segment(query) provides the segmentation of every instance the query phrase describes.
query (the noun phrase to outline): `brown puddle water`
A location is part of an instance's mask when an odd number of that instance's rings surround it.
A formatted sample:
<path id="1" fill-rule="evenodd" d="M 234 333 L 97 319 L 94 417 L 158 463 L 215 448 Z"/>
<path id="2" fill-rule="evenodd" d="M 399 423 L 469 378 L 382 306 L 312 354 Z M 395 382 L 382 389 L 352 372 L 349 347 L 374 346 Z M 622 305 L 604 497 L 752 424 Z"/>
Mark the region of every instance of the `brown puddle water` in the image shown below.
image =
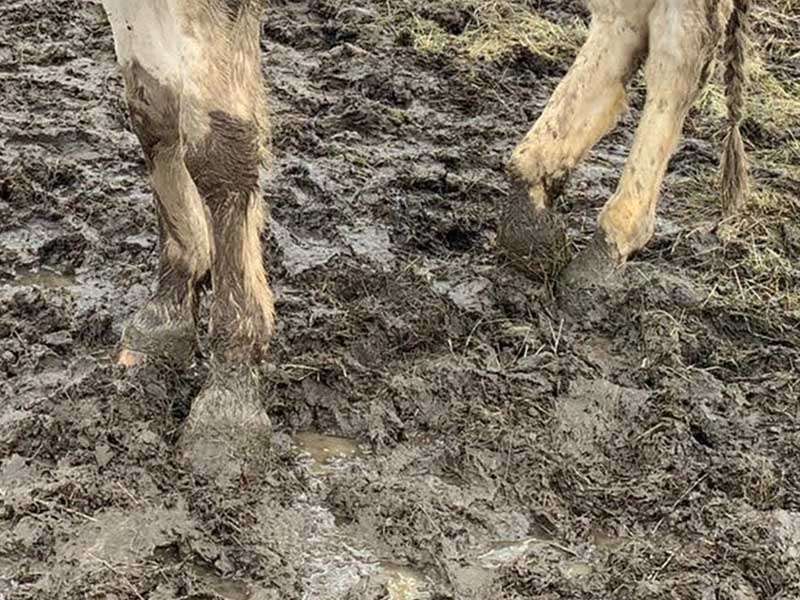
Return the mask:
<path id="1" fill-rule="evenodd" d="M 478 556 L 478 565 L 484 569 L 492 571 L 511 564 L 535 552 L 538 548 L 549 547 L 561 551 L 565 558 L 558 567 L 562 575 L 567 579 L 575 579 L 588 576 L 593 572 L 594 567 L 590 562 L 583 560 L 569 548 L 563 545 L 542 527 L 535 527 L 534 535 L 523 540 L 511 541 L 498 541 L 491 545 L 488 551 Z M 616 551 L 623 547 L 627 541 L 625 537 L 618 537 L 598 530 L 594 530 L 592 534 L 591 543 L 595 548 L 610 551 Z"/>
<path id="2" fill-rule="evenodd" d="M 356 441 L 342 437 L 325 435 L 314 432 L 299 432 L 291 437 L 302 453 L 310 457 L 310 473 L 315 476 L 323 477 L 347 462 L 363 456 L 368 453 Z M 380 573 L 379 577 L 386 590 L 389 600 L 426 600 L 430 596 L 425 590 L 427 584 L 423 575 L 408 566 L 388 561 L 377 562 Z"/>
<path id="3" fill-rule="evenodd" d="M 16 276 L 6 284 L 13 287 L 36 286 L 47 288 L 57 288 L 70 287 L 76 284 L 77 280 L 75 276 L 68 276 L 52 270 L 43 268 L 38 270 L 30 269 L 25 269 L 17 271 Z"/>
<path id="4" fill-rule="evenodd" d="M 206 585 L 208 589 L 221 598 L 225 600 L 251 600 L 251 591 L 248 585 L 242 582 L 225 579 L 216 574 L 213 570 L 207 567 L 195 564 L 187 565 L 191 572 Z"/>
<path id="5" fill-rule="evenodd" d="M 302 453 L 310 456 L 312 463 L 310 467 L 311 473 L 319 476 L 324 475 L 334 468 L 337 462 L 353 459 L 363 454 L 363 450 L 356 441 L 345 438 L 325 435 L 313 432 L 300 432 L 291 437 Z"/>
<path id="6" fill-rule="evenodd" d="M 519 540 L 498 540 L 489 545 L 489 550 L 478 556 L 478 564 L 485 569 L 494 570 L 511 563 L 525 556 L 533 549 L 538 546 L 551 544 L 554 538 L 543 526 L 534 522 L 531 526 L 533 532 L 527 538 Z"/>

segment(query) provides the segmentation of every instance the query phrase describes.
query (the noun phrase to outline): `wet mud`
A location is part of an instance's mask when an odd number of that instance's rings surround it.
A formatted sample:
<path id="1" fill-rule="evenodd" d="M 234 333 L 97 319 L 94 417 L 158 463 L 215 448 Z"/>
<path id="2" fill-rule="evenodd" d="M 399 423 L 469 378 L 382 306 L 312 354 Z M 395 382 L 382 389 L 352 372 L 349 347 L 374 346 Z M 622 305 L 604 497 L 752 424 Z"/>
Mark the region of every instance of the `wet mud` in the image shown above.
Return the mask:
<path id="1" fill-rule="evenodd" d="M 97 2 L 10 0 L 0 11 L 0 222 L 0 599 L 439 599 L 781 599 L 800 598 L 800 457 L 798 307 L 754 301 L 744 261 L 748 237 L 728 238 L 716 206 L 687 203 L 680 190 L 690 176 L 715 172 L 714 148 L 696 115 L 668 175 L 655 240 L 625 269 L 625 280 L 582 319 L 557 305 L 549 282 L 532 280 L 505 263 L 495 250 L 498 221 L 511 188 L 503 164 L 567 66 L 520 56 L 475 63 L 422 53 L 411 45 L 390 11 L 414 3 L 272 2 L 262 36 L 274 124 L 274 157 L 267 194 L 272 216 L 264 244 L 280 317 L 260 392 L 274 428 L 270 463 L 265 472 L 222 487 L 185 471 L 175 451 L 182 424 L 206 374 L 205 352 L 186 372 L 119 369 L 110 361 L 123 323 L 150 293 L 156 266 L 157 232 L 142 154 L 127 121 L 110 32 Z M 642 99 L 634 92 L 632 113 L 572 177 L 560 207 L 577 248 L 589 242 L 598 209 L 613 191 Z M 743 221 L 770 235 L 769 257 L 787 263 L 780 289 L 800 286 L 796 260 L 797 181 L 791 173 L 755 169 L 756 184 L 776 190 L 786 218 Z M 458 32 L 465 17 L 444 3 L 436 18 Z M 553 20 L 570 17 L 550 2 L 528 2 Z M 763 131 L 758 144 L 776 144 Z"/>

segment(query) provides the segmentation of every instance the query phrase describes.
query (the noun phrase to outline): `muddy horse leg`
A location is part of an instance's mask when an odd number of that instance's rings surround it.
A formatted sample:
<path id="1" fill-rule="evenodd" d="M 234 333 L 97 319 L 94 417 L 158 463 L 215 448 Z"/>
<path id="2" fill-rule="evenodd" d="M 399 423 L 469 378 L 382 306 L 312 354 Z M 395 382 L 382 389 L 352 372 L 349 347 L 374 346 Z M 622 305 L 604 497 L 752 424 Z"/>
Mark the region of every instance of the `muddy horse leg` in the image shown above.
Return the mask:
<path id="1" fill-rule="evenodd" d="M 194 184 L 184 164 L 179 129 L 180 94 L 182 85 L 174 19 L 168 3 L 152 0 L 130 3 L 119 0 L 103 0 L 113 31 L 117 58 L 124 77 L 127 101 L 133 128 L 140 142 L 151 177 L 159 225 L 160 253 L 157 287 L 154 295 L 125 325 L 118 362 L 129 367 L 149 356 L 175 364 L 184 364 L 192 358 L 195 348 L 195 317 L 198 284 L 207 273 L 210 265 L 210 241 L 204 208 Z"/>
<path id="2" fill-rule="evenodd" d="M 562 222 L 551 210 L 553 200 L 560 192 L 566 177 L 589 149 L 614 127 L 625 106 L 625 86 L 645 52 L 647 40 L 647 15 L 654 0 L 594 0 L 590 2 L 592 21 L 587 39 L 566 77 L 560 82 L 536 123 L 513 152 L 509 167 L 513 182 L 512 195 L 505 209 L 499 232 L 499 244 L 506 254 L 521 268 L 537 273 L 552 274 L 566 263 L 568 246 Z"/>
<path id="3" fill-rule="evenodd" d="M 592 241 L 572 262 L 563 274 L 562 283 L 567 288 L 591 287 L 607 278 L 634 252 L 644 246 L 654 233 L 656 207 L 661 184 L 671 157 L 679 141 L 685 118 L 705 78 L 712 55 L 721 33 L 723 20 L 728 17 L 704 0 L 659 0 L 649 16 L 649 54 L 646 65 L 647 100 L 633 145 L 616 192 L 601 211 L 598 230 Z"/>
<path id="4" fill-rule="evenodd" d="M 212 229 L 212 284 L 214 292 L 210 326 L 212 365 L 209 381 L 194 402 L 182 438 L 183 452 L 197 470 L 215 473 L 238 468 L 231 464 L 264 447 L 269 442 L 270 424 L 259 397 L 255 366 L 266 350 L 274 328 L 274 305 L 263 262 L 260 236 L 265 220 L 259 173 L 267 152 L 266 103 L 260 57 L 260 10 L 258 1 L 180 0 L 180 21 L 186 24 L 184 44 L 202 51 L 185 53 L 185 83 L 181 117 L 181 132 L 186 145 L 186 164 L 207 207 Z"/>

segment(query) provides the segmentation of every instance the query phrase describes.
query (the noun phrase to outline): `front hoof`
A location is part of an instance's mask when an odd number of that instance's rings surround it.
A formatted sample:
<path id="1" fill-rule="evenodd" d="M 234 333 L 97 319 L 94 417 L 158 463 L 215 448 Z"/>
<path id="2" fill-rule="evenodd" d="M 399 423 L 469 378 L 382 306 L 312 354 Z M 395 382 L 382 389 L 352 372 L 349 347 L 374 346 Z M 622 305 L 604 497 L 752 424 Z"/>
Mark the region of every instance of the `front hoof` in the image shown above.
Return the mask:
<path id="1" fill-rule="evenodd" d="M 148 356 L 140 352 L 129 350 L 123 347 L 119 352 L 116 359 L 117 365 L 129 368 L 139 366 L 145 363 Z"/>
<path id="2" fill-rule="evenodd" d="M 570 257 L 570 249 L 563 220 L 558 214 L 547 208 L 535 208 L 529 196 L 527 186 L 523 181 L 519 180 L 514 182 L 507 206 L 504 211 L 498 233 L 498 247 L 515 267 L 526 273 L 542 279 L 551 278 L 566 265 Z"/>
<path id="3" fill-rule="evenodd" d="M 570 315 L 578 319 L 594 322 L 606 319 L 610 296 L 621 284 L 620 276 L 625 262 L 614 244 L 607 239 L 605 233 L 598 229 L 589 243 L 570 263 L 561 275 L 557 288 L 557 299 L 561 308 Z"/>
<path id="4" fill-rule="evenodd" d="M 117 364 L 127 367 L 137 366 L 148 361 L 180 368 L 190 365 L 194 358 L 197 342 L 194 316 L 188 311 L 183 311 L 152 299 L 126 323 L 120 344 L 121 348 L 116 360 Z M 188 317 L 184 313 L 189 312 Z"/>
<path id="5" fill-rule="evenodd" d="M 181 456 L 191 467 L 194 472 L 215 481 L 222 486 L 236 483 L 241 476 L 264 468 L 269 453 L 272 429 L 270 420 L 260 400 L 257 371 L 246 365 L 234 366 L 226 365 L 213 368 L 209 381 L 193 403 L 179 445 Z"/>

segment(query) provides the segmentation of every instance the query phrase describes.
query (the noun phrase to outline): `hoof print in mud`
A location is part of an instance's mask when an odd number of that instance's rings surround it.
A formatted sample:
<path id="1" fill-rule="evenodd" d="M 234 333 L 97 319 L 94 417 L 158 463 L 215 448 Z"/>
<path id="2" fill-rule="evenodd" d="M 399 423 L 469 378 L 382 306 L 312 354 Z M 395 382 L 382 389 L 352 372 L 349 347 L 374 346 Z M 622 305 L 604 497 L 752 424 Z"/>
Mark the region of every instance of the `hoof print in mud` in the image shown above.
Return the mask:
<path id="1" fill-rule="evenodd" d="M 221 483 L 236 481 L 244 473 L 254 473 L 260 471 L 268 458 L 272 432 L 270 420 L 260 400 L 257 371 L 249 367 L 237 366 L 213 367 L 209 381 L 193 403 L 179 446 L 180 457 L 198 474 Z"/>
<path id="2" fill-rule="evenodd" d="M 191 364 L 196 350 L 196 335 L 194 319 L 173 315 L 169 309 L 154 302 L 150 302 L 139 311 L 126 323 L 124 330 L 117 359 L 118 364 L 127 367 L 138 365 L 148 359 L 160 364 L 169 365 L 178 368 Z"/>
<path id="3" fill-rule="evenodd" d="M 515 267 L 538 278 L 551 278 L 566 265 L 570 257 L 569 244 L 563 219 L 556 213 L 548 209 L 538 209 L 534 207 L 528 195 L 526 183 L 516 180 L 501 219 L 498 235 L 498 248 Z"/>

